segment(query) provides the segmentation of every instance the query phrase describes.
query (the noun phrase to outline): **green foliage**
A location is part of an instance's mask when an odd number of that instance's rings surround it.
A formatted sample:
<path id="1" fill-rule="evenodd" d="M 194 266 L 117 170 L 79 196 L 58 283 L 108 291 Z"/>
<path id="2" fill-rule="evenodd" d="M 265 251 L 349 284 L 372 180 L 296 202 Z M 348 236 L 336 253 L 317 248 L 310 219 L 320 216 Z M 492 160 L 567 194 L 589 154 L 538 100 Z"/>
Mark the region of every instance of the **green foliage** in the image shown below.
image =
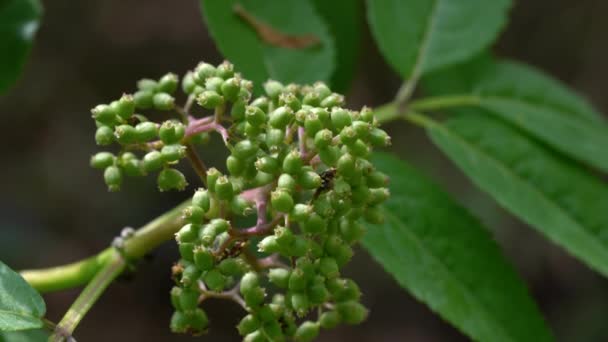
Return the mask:
<path id="1" fill-rule="evenodd" d="M 12 270 L 6 265 L 0 261 L 0 331 L 14 331 L 25 330 L 43 327 L 42 317 L 45 315 L 46 307 L 42 297 L 17 273 Z"/>
<path id="2" fill-rule="evenodd" d="M 608 186 L 588 173 L 582 168 L 535 143 L 513 128 L 483 114 L 470 114 L 451 119 L 444 125 L 432 125 L 428 130 L 434 142 L 482 189 L 490 194 L 503 206 L 527 222 L 539 231 L 602 274 L 608 277 L 608 192 Z"/>
<path id="3" fill-rule="evenodd" d="M 444 95 L 464 93 L 470 93 L 478 98 L 479 106 L 521 128 L 530 134 L 571 157 L 583 161 L 604 171 L 608 171 L 608 155 L 605 150 L 608 145 L 608 126 L 598 113 L 583 99 L 554 80 L 531 67 L 516 62 L 506 61 L 493 62 L 486 58 L 470 63 L 433 74 L 425 83 L 432 93 Z M 465 80 L 458 84 L 446 84 L 446 80 Z"/>
<path id="4" fill-rule="evenodd" d="M 513 269 L 504 259 L 495 243 L 484 227 L 464 209 L 437 187 L 405 163 L 387 154 L 377 154 L 374 159 L 379 169 L 385 171 L 391 179 L 391 197 L 384 206 L 385 223 L 380 227 L 370 227 L 362 242 L 370 253 L 401 285 L 443 317 L 475 340 L 486 341 L 549 341 L 551 337 L 540 313 L 529 296 L 525 286 Z"/>
<path id="5" fill-rule="evenodd" d="M 33 329 L 29 330 L 10 332 L 0 332 L 0 341 L 7 342 L 44 342 L 48 340 L 50 334 L 46 330 L 42 329 Z"/>
<path id="6" fill-rule="evenodd" d="M 416 79 L 429 72 L 455 63 L 465 61 L 492 43 L 505 23 L 507 11 L 511 5 L 509 0 L 399 0 L 368 0 L 368 20 L 375 39 L 383 55 L 392 66 L 405 79 Z"/>
<path id="7" fill-rule="evenodd" d="M 211 34 L 215 40 L 219 49 L 225 57 L 231 60 L 247 79 L 252 79 L 258 91 L 262 82 L 269 78 L 288 83 L 311 83 L 317 81 L 329 81 L 335 68 L 336 51 L 334 41 L 325 22 L 315 11 L 315 7 L 311 0 L 269 0 L 259 1 L 249 0 L 245 1 L 229 0 L 201 0 L 201 9 Z M 253 17 L 276 35 L 284 34 L 298 37 L 312 35 L 318 42 L 305 47 L 295 48 L 284 47 L 264 41 L 256 31 L 255 27 L 239 16 L 235 10 L 237 4 L 249 15 Z"/>
<path id="8" fill-rule="evenodd" d="M 39 25 L 39 20 L 42 14 L 42 6 L 38 0 L 5 0 L 0 3 L 0 49 L 3 51 L 0 54 L 0 93 L 6 91 L 18 78 L 31 48 L 34 37 Z"/>

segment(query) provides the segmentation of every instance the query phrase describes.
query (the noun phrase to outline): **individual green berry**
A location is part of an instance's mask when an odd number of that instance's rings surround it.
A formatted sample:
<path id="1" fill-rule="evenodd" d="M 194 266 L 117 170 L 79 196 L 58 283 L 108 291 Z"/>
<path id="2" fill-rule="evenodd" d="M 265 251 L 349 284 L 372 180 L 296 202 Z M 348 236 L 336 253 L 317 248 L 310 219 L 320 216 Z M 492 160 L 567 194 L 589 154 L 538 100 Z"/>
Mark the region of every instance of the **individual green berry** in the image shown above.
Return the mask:
<path id="1" fill-rule="evenodd" d="M 319 322 L 321 327 L 325 329 L 331 329 L 335 328 L 339 323 L 340 325 L 341 319 L 340 314 L 336 311 L 327 311 L 322 314 L 319 318 Z"/>
<path id="2" fill-rule="evenodd" d="M 316 148 L 322 150 L 322 149 L 326 149 L 332 142 L 333 137 L 333 133 L 329 130 L 328 129 L 324 129 L 319 131 L 315 134 L 314 140 L 314 144 Z"/>
<path id="3" fill-rule="evenodd" d="M 221 218 L 214 218 L 210 223 L 210 225 L 216 233 L 216 234 L 220 234 L 225 232 L 229 230 L 231 226 L 230 227 L 230 223 L 226 220 Z"/>
<path id="4" fill-rule="evenodd" d="M 240 196 L 234 196 L 230 202 L 230 206 L 232 213 L 237 214 L 235 215 L 246 216 L 250 215 L 255 212 L 254 211 L 252 202 Z"/>
<path id="5" fill-rule="evenodd" d="M 225 80 L 220 77 L 209 77 L 205 82 L 205 89 L 211 91 L 213 91 L 219 94 L 221 93 L 221 87 Z"/>
<path id="6" fill-rule="evenodd" d="M 213 109 L 223 104 L 224 102 L 224 97 L 215 91 L 211 90 L 208 90 L 203 92 L 197 96 L 197 100 L 198 104 L 207 109 Z"/>
<path id="7" fill-rule="evenodd" d="M 261 252 L 271 254 L 271 253 L 275 253 L 280 251 L 280 246 L 277 242 L 277 238 L 273 235 L 269 235 L 262 239 L 258 244 L 258 250 Z"/>
<path id="8" fill-rule="evenodd" d="M 95 107 L 91 110 L 92 116 L 96 121 L 101 123 L 105 125 L 112 126 L 116 124 L 117 120 L 117 114 L 113 107 L 105 104 L 100 104 Z"/>
<path id="9" fill-rule="evenodd" d="M 363 139 L 367 137 L 368 137 L 369 134 L 371 130 L 371 125 L 367 122 L 359 120 L 353 121 L 352 128 L 353 129 L 355 133 L 357 138 Z"/>
<path id="10" fill-rule="evenodd" d="M 244 298 L 247 305 L 247 306 L 252 307 L 256 307 L 262 304 L 264 301 L 266 294 L 265 290 L 261 287 L 257 287 L 252 291 L 248 293 L 243 295 Z"/>
<path id="11" fill-rule="evenodd" d="M 280 268 L 274 268 L 269 270 L 268 277 L 269 281 L 275 285 L 280 288 L 287 288 L 290 276 L 290 272 L 288 269 Z"/>
<path id="12" fill-rule="evenodd" d="M 213 291 L 218 292 L 222 291 L 225 287 L 227 283 L 226 277 L 217 269 L 212 269 L 204 273 L 203 280 L 208 288 Z"/>
<path id="13" fill-rule="evenodd" d="M 135 128 L 137 136 L 136 140 L 139 142 L 146 142 L 156 138 L 158 135 L 158 127 L 156 123 L 151 122 L 147 121 L 148 122 L 142 122 L 136 125 Z"/>
<path id="14" fill-rule="evenodd" d="M 336 309 L 344 323 L 354 325 L 362 323 L 367 317 L 368 311 L 363 305 L 355 301 L 347 301 L 345 302 L 339 303 L 336 305 Z"/>
<path id="15" fill-rule="evenodd" d="M 332 93 L 330 89 L 325 83 L 321 82 L 316 82 L 313 86 L 313 90 L 317 95 L 320 99 L 324 99 Z"/>
<path id="16" fill-rule="evenodd" d="M 290 218 L 297 222 L 302 222 L 308 219 L 308 218 L 313 212 L 313 207 L 309 205 L 300 203 L 296 204 L 295 203 L 293 210 L 292 210 Z"/>
<path id="17" fill-rule="evenodd" d="M 302 101 L 304 105 L 308 105 L 311 106 L 316 107 L 320 105 L 321 100 L 318 94 L 314 92 L 312 92 L 305 95 Z"/>
<path id="18" fill-rule="evenodd" d="M 284 93 L 279 96 L 279 103 L 278 101 L 279 106 L 285 106 L 289 107 L 292 111 L 296 112 L 297 111 L 301 108 L 301 103 L 296 96 L 292 93 Z"/>
<path id="19" fill-rule="evenodd" d="M 332 125 L 335 131 L 339 132 L 345 127 L 351 125 L 352 121 L 351 115 L 347 110 L 340 108 L 334 108 L 331 112 L 331 119 Z"/>
<path id="20" fill-rule="evenodd" d="M 285 339 L 284 332 L 283 334 L 282 328 L 282 324 L 281 324 L 275 319 L 272 320 L 264 323 L 263 326 L 262 330 L 263 330 L 266 337 L 271 341 L 284 341 Z"/>
<path id="21" fill-rule="evenodd" d="M 286 127 L 295 117 L 294 111 L 290 108 L 286 106 L 282 106 L 277 108 L 269 114 L 268 124 L 274 128 L 282 129 Z"/>
<path id="22" fill-rule="evenodd" d="M 221 86 L 221 91 L 224 97 L 229 101 L 233 102 L 237 100 L 239 93 L 241 89 L 241 83 L 240 78 L 239 78 L 233 77 L 235 78 L 229 78 L 225 80 Z"/>
<path id="23" fill-rule="evenodd" d="M 171 168 L 164 168 L 159 174 L 157 178 L 157 184 L 161 192 L 173 190 L 176 190 L 180 191 L 184 190 L 188 183 L 187 182 L 184 175 L 179 171 L 175 169 Z"/>
<path id="24" fill-rule="evenodd" d="M 136 177 L 143 176 L 146 174 L 144 169 L 142 161 L 138 159 L 133 155 L 129 158 L 123 157 L 128 154 L 126 152 L 119 160 L 119 164 L 122 169 L 127 176 L 132 177 Z"/>
<path id="25" fill-rule="evenodd" d="M 233 186 L 228 177 L 224 176 L 220 176 L 217 180 L 215 184 L 215 191 L 218 199 L 221 200 L 227 200 L 225 201 L 231 200 L 234 195 Z"/>
<path id="26" fill-rule="evenodd" d="M 341 95 L 336 93 L 332 93 L 323 99 L 320 104 L 321 107 L 331 108 L 332 107 L 338 107 L 344 105 L 344 97 Z"/>
<path id="27" fill-rule="evenodd" d="M 266 81 L 263 86 L 265 91 L 269 98 L 275 101 L 278 100 L 279 95 L 283 92 L 284 88 L 283 84 L 277 81 L 271 80 Z"/>
<path id="28" fill-rule="evenodd" d="M 295 256 L 297 257 L 305 255 L 308 251 L 310 246 L 309 241 L 305 238 L 301 236 L 296 236 L 295 235 L 293 244 L 289 247 L 291 247 L 288 251 L 288 252 L 291 256 Z"/>
<path id="29" fill-rule="evenodd" d="M 304 122 L 304 126 L 307 137 L 308 136 L 312 138 L 315 137 L 316 134 L 323 129 L 323 124 L 319 118 L 317 114 L 310 112 L 306 117 Z"/>
<path id="30" fill-rule="evenodd" d="M 194 260 L 194 256 L 193 249 L 195 248 L 195 244 L 193 243 L 179 243 L 178 246 L 179 253 L 182 259 L 187 261 L 189 262 L 193 262 Z"/>
<path id="31" fill-rule="evenodd" d="M 194 78 L 200 85 L 204 85 L 206 79 L 211 77 L 216 76 L 216 69 L 213 65 L 206 63 L 200 63 L 195 69 L 194 74 Z"/>
<path id="32" fill-rule="evenodd" d="M 364 142 L 360 139 L 357 139 L 355 142 L 348 146 L 348 151 L 353 155 L 362 158 L 367 158 L 369 155 L 371 151 L 369 145 Z"/>
<path id="33" fill-rule="evenodd" d="M 153 104 L 155 109 L 160 110 L 170 110 L 174 108 L 175 104 L 175 99 L 170 94 L 162 92 L 161 92 L 154 94 L 153 100 Z"/>
<path id="34" fill-rule="evenodd" d="M 152 151 L 144 155 L 143 162 L 143 168 L 146 172 L 150 172 L 158 170 L 164 165 L 164 159 L 162 154 L 158 151 Z"/>
<path id="35" fill-rule="evenodd" d="M 186 147 L 179 144 L 170 144 L 164 146 L 161 150 L 162 157 L 164 162 L 170 163 L 178 161 L 186 156 Z"/>
<path id="36" fill-rule="evenodd" d="M 301 155 L 299 151 L 294 149 L 286 155 L 283 160 L 282 167 L 284 172 L 295 175 L 299 173 L 302 169 L 303 165 L 303 161 Z"/>
<path id="37" fill-rule="evenodd" d="M 339 227 L 340 234 L 343 240 L 349 243 L 353 243 L 360 240 L 363 236 L 365 232 L 365 227 L 357 221 L 344 218 L 340 220 Z"/>
<path id="38" fill-rule="evenodd" d="M 359 114 L 359 118 L 363 121 L 371 124 L 372 123 L 374 122 L 374 115 L 372 110 L 368 107 L 364 107 L 360 110 Z"/>
<path id="39" fill-rule="evenodd" d="M 289 192 L 280 188 L 271 193 L 271 203 L 273 208 L 278 211 L 285 213 L 289 213 L 292 209 L 294 205 L 293 199 Z"/>
<path id="40" fill-rule="evenodd" d="M 124 124 L 116 127 L 115 130 L 114 134 L 117 141 L 121 144 L 130 144 L 136 142 L 138 137 L 136 129 L 132 126 L 130 125 Z"/>
<path id="41" fill-rule="evenodd" d="M 324 276 L 328 278 L 333 278 L 339 276 L 339 267 L 335 259 L 330 257 L 322 257 L 318 262 L 319 272 Z"/>
<path id="42" fill-rule="evenodd" d="M 234 65 L 231 63 L 227 61 L 223 61 L 216 69 L 216 75 L 220 77 L 226 79 L 232 77 L 234 74 Z"/>
<path id="43" fill-rule="evenodd" d="M 316 234 L 321 233 L 325 231 L 327 227 L 327 221 L 316 213 L 312 213 L 303 223 L 301 227 L 304 232 L 311 234 Z"/>
<path id="44" fill-rule="evenodd" d="M 215 186 L 217 179 L 221 176 L 222 176 L 221 172 L 215 168 L 211 168 L 207 170 L 207 187 L 210 192 L 214 193 L 215 191 Z"/>
<path id="45" fill-rule="evenodd" d="M 373 128 L 370 132 L 369 136 L 369 140 L 374 146 L 385 147 L 390 146 L 391 142 L 390 136 L 383 130 L 379 128 Z"/>
<path id="46" fill-rule="evenodd" d="M 279 244 L 280 248 L 284 249 L 290 246 L 295 241 L 295 237 L 290 229 L 282 226 L 277 226 L 274 231 L 274 235 L 276 236 L 276 242 Z"/>
<path id="47" fill-rule="evenodd" d="M 209 194 L 207 190 L 201 188 L 197 190 L 194 194 L 192 198 L 192 205 L 195 206 L 200 207 L 205 213 L 209 211 L 210 207 L 210 198 Z"/>
<path id="48" fill-rule="evenodd" d="M 135 106 L 135 101 L 133 96 L 128 94 L 123 94 L 121 98 L 118 101 L 114 102 L 113 108 L 116 114 L 117 115 L 124 120 L 128 120 L 134 114 Z"/>
<path id="49" fill-rule="evenodd" d="M 302 316 L 306 313 L 310 306 L 310 303 L 306 293 L 300 292 L 295 292 L 291 297 L 291 305 L 294 310 L 298 313 L 298 315 Z"/>
<path id="50" fill-rule="evenodd" d="M 374 171 L 372 172 L 366 176 L 366 181 L 367 185 L 371 188 L 376 188 L 385 187 L 389 184 L 389 180 L 387 175 L 379 171 Z"/>
<path id="51" fill-rule="evenodd" d="M 186 222 L 192 223 L 195 224 L 202 224 L 204 219 L 204 215 L 205 213 L 203 209 L 197 206 L 187 206 L 182 212 L 182 216 Z"/>
<path id="52" fill-rule="evenodd" d="M 170 328 L 172 332 L 177 333 L 186 333 L 188 330 L 190 326 L 189 325 L 189 320 L 184 312 L 180 311 L 175 311 L 172 315 L 170 323 Z"/>
<path id="53" fill-rule="evenodd" d="M 339 135 L 340 139 L 341 142 L 346 145 L 350 145 L 354 144 L 357 140 L 358 137 L 357 134 L 352 126 L 347 126 L 342 129 L 342 130 Z"/>
<path id="54" fill-rule="evenodd" d="M 236 144 L 235 145 L 233 149 L 233 153 L 236 157 L 240 158 L 245 159 L 252 157 L 253 157 L 258 150 L 258 146 L 250 140 L 246 139 L 241 141 Z"/>
<path id="55" fill-rule="evenodd" d="M 113 154 L 109 152 L 99 152 L 91 157 L 90 162 L 91 167 L 98 169 L 104 169 L 114 164 L 115 158 Z"/>
<path id="56" fill-rule="evenodd" d="M 230 155 L 226 160 L 226 165 L 228 170 L 232 176 L 240 176 L 243 172 L 245 169 L 245 165 L 242 159 L 239 158 L 233 155 Z"/>
<path id="57" fill-rule="evenodd" d="M 95 138 L 97 145 L 104 146 L 111 145 L 114 141 L 114 133 L 113 129 L 107 126 L 103 125 L 103 126 L 98 127 L 95 134 Z"/>
<path id="58" fill-rule="evenodd" d="M 304 189 L 315 189 L 319 188 L 322 184 L 322 179 L 320 175 L 313 171 L 302 171 L 298 176 L 298 184 Z"/>
<path id="59" fill-rule="evenodd" d="M 330 297 L 330 293 L 325 286 L 324 281 L 324 277 L 318 276 L 314 278 L 312 283 L 307 290 L 307 296 L 309 300 L 312 304 L 317 305 L 322 304 L 328 301 Z"/>
<path id="60" fill-rule="evenodd" d="M 114 192 L 120 190 L 122 182 L 122 172 L 118 167 L 114 166 L 110 166 L 105 169 L 104 174 L 104 180 L 107 186 L 109 191 Z"/>
<path id="61" fill-rule="evenodd" d="M 271 151 L 271 152 L 276 149 L 284 143 L 285 134 L 284 130 L 272 128 L 267 131 L 265 140 L 266 144 Z"/>
<path id="62" fill-rule="evenodd" d="M 263 96 L 257 98 L 249 105 L 252 106 L 257 107 L 263 111 L 264 113 L 268 112 L 269 106 L 269 102 L 268 98 L 267 98 Z"/>
<path id="63" fill-rule="evenodd" d="M 208 318 L 205 312 L 202 309 L 198 308 L 192 311 L 186 312 L 190 323 L 188 330 L 194 335 L 201 334 L 205 332 L 208 326 Z"/>
<path id="64" fill-rule="evenodd" d="M 146 91 L 156 91 L 158 85 L 157 81 L 151 79 L 143 78 L 145 79 L 140 79 L 137 83 L 137 87 L 139 90 Z"/>
<path id="65" fill-rule="evenodd" d="M 388 199 L 390 195 L 390 191 L 386 188 L 382 187 L 384 188 L 378 188 L 370 189 L 369 192 L 370 194 L 368 198 L 367 203 L 368 205 L 373 206 L 380 204 Z"/>
<path id="66" fill-rule="evenodd" d="M 242 318 L 241 320 L 237 326 L 237 329 L 240 335 L 244 336 L 251 333 L 255 331 L 260 327 L 260 323 L 258 319 L 253 315 L 249 314 Z"/>
<path id="67" fill-rule="evenodd" d="M 340 155 L 340 150 L 335 146 L 329 146 L 325 148 L 320 150 L 319 151 L 319 157 L 322 162 L 326 165 L 330 167 L 336 166 L 336 163 L 341 154 Z"/>
<path id="68" fill-rule="evenodd" d="M 192 224 L 191 223 L 184 225 L 176 234 L 176 240 L 180 243 L 194 242 L 198 239 L 199 231 L 203 228 L 198 224 Z"/>
<path id="69" fill-rule="evenodd" d="M 328 110 L 324 108 L 318 107 L 311 109 L 312 113 L 316 114 L 320 121 L 323 123 L 324 127 L 330 127 L 331 125 L 331 116 Z"/>
<path id="70" fill-rule="evenodd" d="M 154 91 L 148 90 L 141 90 L 134 93 L 133 96 L 135 107 L 139 109 L 148 109 L 152 107 L 154 103 L 153 99 L 155 94 Z"/>
<path id="71" fill-rule="evenodd" d="M 245 116 L 248 123 L 255 127 L 259 127 L 260 126 L 266 122 L 266 115 L 264 111 L 258 107 L 254 106 L 247 106 L 245 113 Z"/>
<path id="72" fill-rule="evenodd" d="M 192 94 L 196 85 L 192 71 L 188 71 L 184 76 L 182 80 L 181 86 L 183 91 L 188 94 Z"/>
<path id="73" fill-rule="evenodd" d="M 198 268 L 202 271 L 207 271 L 212 269 L 215 263 L 215 259 L 212 253 L 204 247 L 200 246 L 193 249 L 193 260 L 197 268 Z"/>
<path id="74" fill-rule="evenodd" d="M 177 88 L 179 82 L 178 77 L 176 74 L 172 73 L 168 73 L 163 76 L 162 76 L 158 82 L 157 91 L 166 93 L 171 94 L 175 92 Z"/>
<path id="75" fill-rule="evenodd" d="M 223 275 L 230 276 L 236 276 L 241 275 L 244 269 L 244 266 L 241 259 L 233 258 L 228 258 L 221 261 L 218 265 L 218 269 Z"/>
<path id="76" fill-rule="evenodd" d="M 307 282 L 307 278 L 305 272 L 300 268 L 295 268 L 291 273 L 288 282 L 288 286 L 289 290 L 294 291 L 303 291 L 306 287 Z"/>
<path id="77" fill-rule="evenodd" d="M 182 289 L 181 293 L 179 295 L 179 301 L 180 307 L 183 311 L 187 311 L 196 309 L 198 306 L 198 299 L 200 294 L 196 291 L 191 289 Z"/>
<path id="78" fill-rule="evenodd" d="M 257 288 L 259 288 L 259 276 L 254 272 L 249 272 L 242 276 L 240 287 L 240 294 L 245 295 L 253 291 Z"/>
<path id="79" fill-rule="evenodd" d="M 379 209 L 381 208 L 375 207 L 369 207 L 365 210 L 364 214 L 364 218 L 368 223 L 375 224 L 382 224 L 384 221 L 384 215 L 382 214 L 382 210 Z"/>
<path id="80" fill-rule="evenodd" d="M 265 342 L 268 340 L 267 339 L 262 331 L 263 330 L 256 330 L 244 336 L 243 342 Z"/>
<path id="81" fill-rule="evenodd" d="M 337 161 L 336 167 L 338 174 L 348 179 L 356 174 L 357 170 L 356 169 L 356 160 L 351 154 L 347 153 L 341 156 Z"/>
<path id="82" fill-rule="evenodd" d="M 271 174 L 276 174 L 279 170 L 279 163 L 277 159 L 273 157 L 267 155 L 262 157 L 261 157 L 256 160 L 255 165 L 256 169 L 263 172 Z"/>
<path id="83" fill-rule="evenodd" d="M 185 134 L 185 127 L 182 123 L 172 120 L 168 120 L 163 123 L 160 127 L 158 133 L 159 137 L 163 143 L 167 145 L 179 143 Z"/>

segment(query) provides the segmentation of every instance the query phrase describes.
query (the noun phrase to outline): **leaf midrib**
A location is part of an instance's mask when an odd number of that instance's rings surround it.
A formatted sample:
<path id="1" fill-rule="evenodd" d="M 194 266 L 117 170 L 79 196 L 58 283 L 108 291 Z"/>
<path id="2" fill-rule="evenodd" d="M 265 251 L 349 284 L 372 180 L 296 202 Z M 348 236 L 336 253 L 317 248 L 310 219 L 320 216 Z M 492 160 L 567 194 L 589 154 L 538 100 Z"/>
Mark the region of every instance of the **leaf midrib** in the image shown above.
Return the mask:
<path id="1" fill-rule="evenodd" d="M 598 242 L 598 237 L 586 230 L 583 225 L 579 224 L 577 220 L 573 217 L 571 213 L 554 202 L 541 191 L 530 185 L 528 181 L 507 167 L 499 160 L 486 153 L 484 150 L 474 145 L 448 128 L 444 125 L 437 123 L 435 123 L 432 128 L 438 129 L 458 140 L 468 148 L 478 153 L 483 158 L 487 159 L 490 163 L 494 164 L 497 168 L 502 170 L 532 192 L 537 194 L 539 198 L 554 209 L 562 213 L 565 218 L 576 227 L 580 227 L 579 232 L 583 234 L 595 244 L 603 254 L 606 254 L 606 247 L 602 244 Z M 600 267 L 587 262 L 587 264 L 601 273 L 608 276 L 608 271 L 599 269 Z M 568 246 L 559 241 L 553 236 L 548 235 L 552 240 L 559 245 L 564 246 L 569 250 Z M 543 233 L 546 231 L 539 228 Z M 588 258 L 584 257 L 584 261 Z M 608 254 L 605 258 L 608 259 Z M 576 254 L 581 253 L 577 251 Z M 577 255 L 577 257 L 583 257 Z"/>
<path id="2" fill-rule="evenodd" d="M 500 323 L 501 321 L 494 316 L 491 311 L 487 309 L 485 303 L 477 299 L 470 288 L 463 283 L 442 260 L 433 253 L 430 252 L 428 247 L 411 231 L 405 223 L 401 222 L 397 216 L 383 207 L 382 209 L 388 219 L 392 221 L 397 226 L 403 227 L 402 231 L 410 237 L 430 259 L 435 261 L 448 277 L 452 279 L 467 297 L 469 302 L 473 303 L 480 308 L 480 311 L 484 313 L 484 317 L 492 317 L 489 321 L 493 322 L 492 324 L 498 331 L 502 331 L 504 336 L 513 341 L 516 341 L 511 334 L 508 333 Z M 393 253 L 399 255 L 398 249 L 394 245 L 394 239 L 392 239 L 386 235 L 386 230 L 382 230 L 385 239 L 389 244 Z M 438 309 L 439 314 L 444 315 L 439 311 Z"/>
<path id="3" fill-rule="evenodd" d="M 422 73 L 424 57 L 428 48 L 431 37 L 434 31 L 434 28 L 437 15 L 436 16 L 437 8 L 439 7 L 438 3 L 443 0 L 434 0 L 429 14 L 425 32 L 422 37 L 420 48 L 417 53 L 415 63 L 411 73 L 410 78 L 413 82 L 417 82 Z"/>

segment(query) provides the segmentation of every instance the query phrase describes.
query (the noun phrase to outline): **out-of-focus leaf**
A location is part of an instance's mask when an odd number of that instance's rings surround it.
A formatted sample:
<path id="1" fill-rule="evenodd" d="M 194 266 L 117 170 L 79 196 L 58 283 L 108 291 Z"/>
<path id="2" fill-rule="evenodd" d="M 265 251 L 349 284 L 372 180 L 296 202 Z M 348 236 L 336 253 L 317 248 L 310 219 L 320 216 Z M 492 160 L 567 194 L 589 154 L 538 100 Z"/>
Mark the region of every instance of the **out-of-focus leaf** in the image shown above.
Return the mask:
<path id="1" fill-rule="evenodd" d="M 43 323 L 41 319 L 45 314 L 46 308 L 44 301 L 37 291 L 30 286 L 20 275 L 12 270 L 6 265 L 0 261 L 0 331 L 13 331 L 24 330 L 43 327 Z"/>

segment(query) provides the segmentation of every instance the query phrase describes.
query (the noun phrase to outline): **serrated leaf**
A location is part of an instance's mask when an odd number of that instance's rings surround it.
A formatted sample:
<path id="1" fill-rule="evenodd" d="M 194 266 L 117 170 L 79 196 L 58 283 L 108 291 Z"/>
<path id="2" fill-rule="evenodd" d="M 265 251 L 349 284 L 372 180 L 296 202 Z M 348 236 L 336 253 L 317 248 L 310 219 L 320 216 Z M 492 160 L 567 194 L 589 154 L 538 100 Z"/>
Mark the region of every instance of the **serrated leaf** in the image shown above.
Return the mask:
<path id="1" fill-rule="evenodd" d="M 39 21 L 42 13 L 42 6 L 38 0 L 5 0 L 0 3 L 0 52 L 0 89 L 0 93 L 5 91 L 18 79 L 26 59 L 29 54 L 34 37 L 39 25 Z"/>
<path id="2" fill-rule="evenodd" d="M 540 313 L 529 295 L 525 286 L 513 269 L 504 259 L 498 247 L 488 232 L 480 223 L 439 188 L 403 162 L 386 154 L 379 154 L 373 159 L 376 166 L 390 176 L 391 196 L 384 207 L 385 223 L 381 226 L 370 226 L 363 240 L 363 245 L 378 262 L 406 289 L 440 315 L 474 340 L 485 341 L 548 341 L 553 340 Z"/>
<path id="3" fill-rule="evenodd" d="M 361 5 L 358 1 L 346 0 L 314 0 L 317 12 L 322 17 L 329 28 L 334 39 L 336 50 L 336 66 L 330 81 L 332 87 L 341 92 L 347 90 L 349 85 L 355 74 L 355 70 L 359 55 L 359 51 L 361 36 Z"/>
<path id="4" fill-rule="evenodd" d="M 309 0 L 201 0 L 201 8 L 209 30 L 219 49 L 226 58 L 230 60 L 243 75 L 254 82 L 258 90 L 263 82 L 270 78 L 283 82 L 310 83 L 317 81 L 329 81 L 335 66 L 335 50 L 334 43 L 325 23 L 316 13 L 313 3 Z M 264 41 L 253 27 L 235 12 L 235 6 L 240 6 L 248 14 L 277 33 L 298 36 L 314 36 L 319 42 L 311 46 L 299 48 L 291 48 L 276 46 Z"/>
<path id="5" fill-rule="evenodd" d="M 528 66 L 514 62 L 504 61 L 493 63 L 486 60 L 485 63 L 471 63 L 452 68 L 432 75 L 424 83 L 433 94 L 442 95 L 467 92 L 477 95 L 479 106 L 523 129 L 527 132 L 573 158 L 608 172 L 608 125 L 594 109 L 582 98 L 555 80 Z M 461 83 L 457 84 L 452 79 L 459 79 Z"/>
<path id="6" fill-rule="evenodd" d="M 474 183 L 493 197 L 504 207 L 525 221 L 540 232 L 603 275 L 608 277 L 608 186 L 572 162 L 551 152 L 508 125 L 488 115 L 474 114 L 457 116 L 447 121 L 445 125 L 437 124 L 430 125 L 429 134 L 438 147 L 449 156 Z"/>
<path id="7" fill-rule="evenodd" d="M 491 1 L 479 0 L 368 0 L 368 20 L 374 37 L 382 53 L 389 63 L 406 79 L 416 79 L 426 73 L 470 58 L 492 43 L 504 25 L 510 4 L 510 0 L 495 0 Z"/>
<path id="8" fill-rule="evenodd" d="M 6 265 L 0 261 L 0 331 L 13 331 L 24 330 L 43 327 L 43 323 L 41 319 L 45 314 L 46 310 L 45 304 L 41 296 L 17 273 L 12 270 Z"/>

